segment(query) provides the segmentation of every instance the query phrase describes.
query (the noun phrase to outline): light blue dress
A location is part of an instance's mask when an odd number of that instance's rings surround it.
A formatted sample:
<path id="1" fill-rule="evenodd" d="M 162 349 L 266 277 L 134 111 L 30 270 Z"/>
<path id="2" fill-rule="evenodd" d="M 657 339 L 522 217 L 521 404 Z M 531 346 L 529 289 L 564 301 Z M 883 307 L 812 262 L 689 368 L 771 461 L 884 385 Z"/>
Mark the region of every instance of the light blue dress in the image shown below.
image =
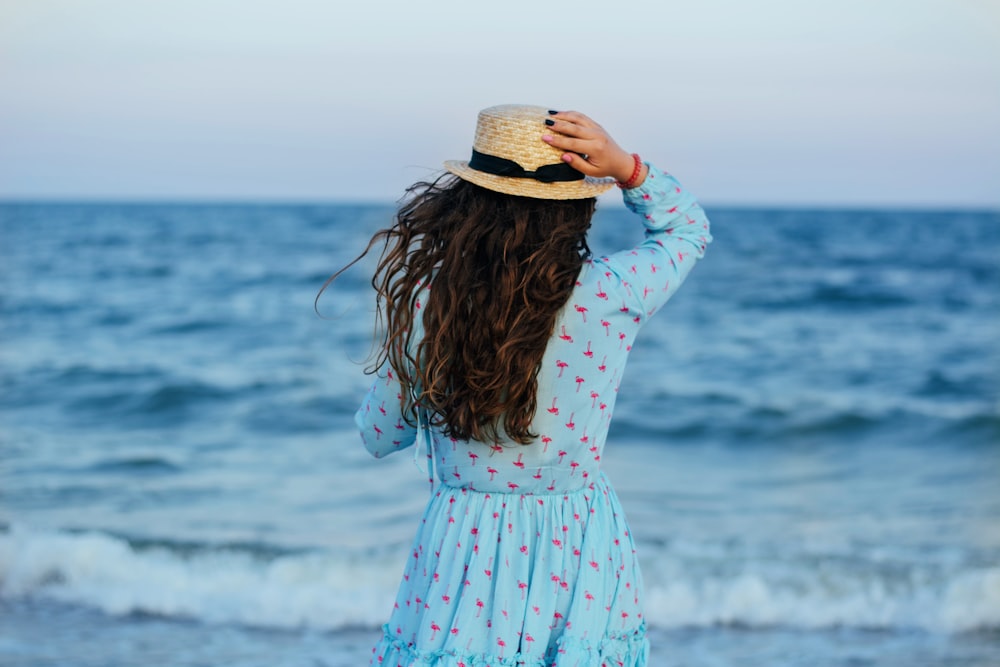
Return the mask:
<path id="1" fill-rule="evenodd" d="M 633 540 L 615 492 L 599 467 L 624 367 L 635 336 L 648 319 L 675 292 L 711 240 L 708 220 L 694 198 L 671 176 L 652 167 L 643 185 L 623 192 L 626 207 L 640 215 L 646 238 L 634 248 L 585 262 L 566 306 L 559 314 L 538 375 L 538 411 L 531 426 L 539 438 L 533 444 L 497 446 L 450 439 L 433 429 L 409 427 L 400 415 L 399 386 L 390 370 L 378 376 L 355 417 L 366 447 L 377 458 L 415 445 L 420 429 L 432 476 L 432 494 L 417 532 L 391 616 L 370 664 L 383 667 L 637 667 L 647 665 L 648 651 L 642 602 L 642 583 Z"/>

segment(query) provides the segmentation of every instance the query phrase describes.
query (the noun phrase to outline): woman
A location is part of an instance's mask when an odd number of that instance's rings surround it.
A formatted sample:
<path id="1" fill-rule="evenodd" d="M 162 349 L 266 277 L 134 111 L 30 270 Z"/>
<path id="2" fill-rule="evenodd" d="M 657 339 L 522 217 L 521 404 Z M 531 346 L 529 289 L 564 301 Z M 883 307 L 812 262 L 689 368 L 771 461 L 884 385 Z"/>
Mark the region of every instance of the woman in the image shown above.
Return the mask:
<path id="1" fill-rule="evenodd" d="M 367 449 L 378 458 L 421 442 L 431 468 L 432 494 L 416 536 L 391 617 L 373 654 L 372 665 L 470 667 L 511 665 L 581 667 L 646 665 L 648 650 L 642 607 L 642 584 L 633 541 L 616 496 L 599 466 L 625 362 L 638 329 L 671 297 L 711 240 L 707 218 L 693 198 L 671 177 L 621 149 L 601 127 L 583 114 L 507 104 L 479 114 L 472 160 L 444 164 L 451 174 L 413 187 L 393 226 L 374 236 L 386 245 L 374 280 L 386 328 L 373 386 L 355 417 Z M 645 239 L 632 248 L 600 259 L 591 258 L 586 238 L 597 195 L 616 184 L 645 227 Z"/>

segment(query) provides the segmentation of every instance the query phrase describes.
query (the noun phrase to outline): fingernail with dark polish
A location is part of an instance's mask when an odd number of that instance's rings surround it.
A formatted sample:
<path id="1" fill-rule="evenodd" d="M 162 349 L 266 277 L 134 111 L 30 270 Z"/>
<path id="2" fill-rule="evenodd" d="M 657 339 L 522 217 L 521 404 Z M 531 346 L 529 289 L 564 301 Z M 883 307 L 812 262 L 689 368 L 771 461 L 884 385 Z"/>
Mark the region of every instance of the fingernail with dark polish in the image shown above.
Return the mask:
<path id="1" fill-rule="evenodd" d="M 544 121 L 547 126 L 553 126 L 555 121 L 551 119 L 545 119 L 545 121 Z"/>
<path id="2" fill-rule="evenodd" d="M 548 114 L 550 115 L 554 115 L 560 112 L 557 111 L 555 110 L 548 110 Z"/>

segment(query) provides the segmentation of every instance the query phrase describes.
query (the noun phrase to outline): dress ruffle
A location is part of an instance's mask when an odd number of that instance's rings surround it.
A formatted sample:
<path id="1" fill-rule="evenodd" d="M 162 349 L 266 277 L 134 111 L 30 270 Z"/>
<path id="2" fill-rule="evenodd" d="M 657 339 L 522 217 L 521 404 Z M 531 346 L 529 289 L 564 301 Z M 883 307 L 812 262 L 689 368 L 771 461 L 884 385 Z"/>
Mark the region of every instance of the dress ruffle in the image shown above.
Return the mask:
<path id="1" fill-rule="evenodd" d="M 374 647 L 372 664 L 382 667 L 647 667 L 649 647 L 644 624 L 627 635 L 610 635 L 596 645 L 590 642 L 568 638 L 560 639 L 544 656 L 528 656 L 518 652 L 501 658 L 498 654 L 472 654 L 460 655 L 454 650 L 422 651 L 390 636 L 388 625 L 385 625 L 383 639 Z"/>
<path id="2" fill-rule="evenodd" d="M 371 664 L 378 666 L 502 667 L 515 665 L 577 667 L 632 667 L 645 665 L 647 652 L 641 596 L 641 580 L 633 543 L 616 495 L 601 473 L 597 480 L 578 490 L 545 495 L 478 492 L 441 485 L 429 503 L 409 557 L 393 612 Z"/>

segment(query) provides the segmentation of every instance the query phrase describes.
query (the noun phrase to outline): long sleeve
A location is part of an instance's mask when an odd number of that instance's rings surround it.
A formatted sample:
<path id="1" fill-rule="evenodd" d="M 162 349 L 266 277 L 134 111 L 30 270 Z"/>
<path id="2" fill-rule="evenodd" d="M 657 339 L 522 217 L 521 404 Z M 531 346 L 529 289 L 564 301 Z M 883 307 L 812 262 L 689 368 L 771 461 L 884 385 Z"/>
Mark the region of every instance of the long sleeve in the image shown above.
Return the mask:
<path id="1" fill-rule="evenodd" d="M 632 249 L 618 252 L 599 260 L 606 268 L 607 277 L 614 280 L 612 286 L 618 288 L 623 305 L 635 317 L 645 320 L 662 306 L 678 289 L 698 259 L 703 256 L 706 247 L 712 240 L 708 218 L 692 194 L 683 189 L 675 178 L 649 164 L 648 174 L 642 185 L 623 192 L 623 199 L 628 209 L 642 216 L 645 232 L 645 240 Z"/>
<path id="2" fill-rule="evenodd" d="M 380 368 L 369 391 L 355 415 L 355 422 L 359 430 L 366 449 L 377 459 L 413 445 L 416 439 L 416 428 L 406 423 L 401 414 L 401 387 L 387 363 L 384 372 Z"/>

